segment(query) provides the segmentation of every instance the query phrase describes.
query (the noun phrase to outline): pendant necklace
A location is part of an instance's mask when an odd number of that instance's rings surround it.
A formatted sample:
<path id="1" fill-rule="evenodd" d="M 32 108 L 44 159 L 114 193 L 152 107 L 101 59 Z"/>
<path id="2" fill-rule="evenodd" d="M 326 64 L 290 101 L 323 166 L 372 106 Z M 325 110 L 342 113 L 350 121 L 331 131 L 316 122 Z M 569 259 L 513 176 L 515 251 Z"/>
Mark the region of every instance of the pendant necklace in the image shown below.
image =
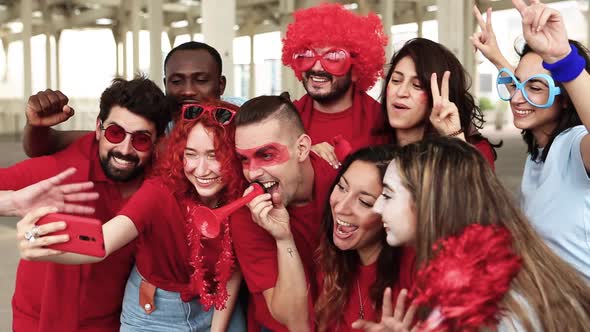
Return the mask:
<path id="1" fill-rule="evenodd" d="M 365 315 L 364 309 L 364 305 L 360 288 L 360 287 L 358 279 L 356 282 L 358 293 L 360 307 L 359 308 L 359 319 L 364 319 Z"/>

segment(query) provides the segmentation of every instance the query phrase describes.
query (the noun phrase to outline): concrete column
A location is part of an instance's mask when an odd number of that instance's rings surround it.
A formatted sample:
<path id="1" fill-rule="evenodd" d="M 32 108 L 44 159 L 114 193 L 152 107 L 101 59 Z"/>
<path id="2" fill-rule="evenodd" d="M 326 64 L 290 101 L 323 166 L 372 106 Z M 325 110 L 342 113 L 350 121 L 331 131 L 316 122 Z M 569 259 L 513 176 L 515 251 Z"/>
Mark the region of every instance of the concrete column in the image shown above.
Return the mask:
<path id="1" fill-rule="evenodd" d="M 226 0 L 222 1 L 216 0 L 202 0 L 201 3 L 203 22 L 201 26 L 201 30 L 204 36 L 204 42 L 217 49 L 221 56 L 224 70 L 223 73 L 227 79 L 226 89 L 224 94 L 230 96 L 234 95 L 233 88 L 233 73 L 234 69 L 233 58 L 233 41 L 235 33 L 233 29 L 236 21 L 236 0 Z"/>
<path id="2" fill-rule="evenodd" d="M 437 13 L 439 42 L 449 48 L 457 57 L 472 78 L 476 78 L 476 72 L 475 59 L 470 42 L 468 38 L 473 32 L 475 28 L 475 24 L 471 9 L 474 4 L 474 0 L 466 0 L 462 1 L 450 0 L 437 0 L 438 9 Z"/>
<path id="3" fill-rule="evenodd" d="M 415 6 L 415 10 L 416 22 L 418 27 L 417 32 L 417 37 L 423 38 L 423 25 L 424 7 L 422 1 L 423 0 L 416 0 Z"/>
<path id="4" fill-rule="evenodd" d="M 384 28 L 385 32 L 388 37 L 389 43 L 387 48 L 386 46 L 386 62 L 389 62 L 393 54 L 392 50 L 393 38 L 391 31 L 391 27 L 393 26 L 394 22 L 394 8 L 395 0 L 381 0 L 379 6 L 379 10 Z"/>
<path id="5" fill-rule="evenodd" d="M 51 34 L 48 29 L 45 34 L 45 50 L 46 56 L 45 54 L 46 66 L 46 88 L 51 90 L 52 86 L 52 65 L 51 38 Z"/>
<path id="6" fill-rule="evenodd" d="M 139 42 L 140 20 L 140 16 L 139 16 L 142 4 L 142 0 L 131 0 L 131 8 L 130 13 L 132 36 L 132 42 L 133 48 L 132 46 L 133 58 L 133 65 L 132 72 L 133 70 L 133 75 L 139 71 Z"/>
<path id="7" fill-rule="evenodd" d="M 248 94 L 249 98 L 251 98 L 255 97 L 256 93 L 256 70 L 255 72 L 256 66 L 254 60 L 254 34 L 252 29 L 250 34 L 249 32 L 250 40 L 250 56 L 249 77 L 250 75 L 249 84 L 249 90 Z"/>
<path id="8" fill-rule="evenodd" d="M 32 79 L 31 48 L 32 26 L 32 0 L 21 0 L 20 14 L 23 26 L 22 36 L 23 48 L 23 55 L 24 71 L 23 75 L 24 81 L 24 85 L 23 96 L 26 101 L 31 94 L 32 96 Z"/>
<path id="9" fill-rule="evenodd" d="M 55 76 L 56 80 L 55 89 L 60 90 L 61 86 L 61 81 L 60 60 L 60 44 L 61 30 L 57 30 L 59 31 L 55 31 L 54 37 L 55 41 L 55 61 L 56 65 Z"/>
<path id="10" fill-rule="evenodd" d="M 6 81 L 7 80 L 8 66 L 8 53 L 9 43 L 7 38 L 3 38 L 1 39 L 5 58 L 4 72 L 0 75 L 2 81 Z"/>
<path id="11" fill-rule="evenodd" d="M 152 80 L 162 88 L 163 88 L 163 76 L 162 43 L 163 21 L 163 0 L 149 0 L 149 20 L 150 42 L 150 71 L 149 78 Z"/>
<path id="12" fill-rule="evenodd" d="M 119 54 L 120 48 L 120 36 L 118 32 L 118 27 L 116 26 L 111 29 L 111 30 L 115 43 L 115 52 L 116 60 L 115 77 L 121 77 L 120 72 L 120 58 Z"/>
<path id="13" fill-rule="evenodd" d="M 122 76 L 124 79 L 128 79 L 128 73 L 127 60 L 128 56 L 127 41 L 127 29 L 125 28 L 126 29 L 122 29 L 121 34 L 122 34 L 121 38 L 122 40 L 121 44 L 122 52 Z"/>
<path id="14" fill-rule="evenodd" d="M 297 99 L 304 95 L 305 91 L 302 84 L 299 82 L 291 68 L 286 66 L 281 66 L 281 90 L 289 92 L 293 100 Z M 315 5 L 309 3 L 314 0 L 310 0 L 302 1 L 306 3 L 297 2 L 294 0 L 280 0 L 280 11 L 281 15 L 280 19 L 281 33 L 281 38 L 284 38 L 288 24 L 292 22 L 292 14 L 295 10 L 295 8 L 305 8 L 298 5 Z"/>
<path id="15" fill-rule="evenodd" d="M 371 13 L 371 7 L 367 0 L 359 0 L 358 3 L 358 13 L 361 15 L 366 16 L 370 11 Z"/>
<path id="16" fill-rule="evenodd" d="M 191 41 L 194 41 L 194 36 L 199 30 L 198 23 L 196 22 L 197 18 L 197 17 L 193 15 L 190 11 L 187 11 L 187 15 L 186 17 L 188 24 L 187 29 Z M 175 41 L 176 36 L 172 36 L 175 38 L 171 38 L 171 42 L 173 46 Z"/>

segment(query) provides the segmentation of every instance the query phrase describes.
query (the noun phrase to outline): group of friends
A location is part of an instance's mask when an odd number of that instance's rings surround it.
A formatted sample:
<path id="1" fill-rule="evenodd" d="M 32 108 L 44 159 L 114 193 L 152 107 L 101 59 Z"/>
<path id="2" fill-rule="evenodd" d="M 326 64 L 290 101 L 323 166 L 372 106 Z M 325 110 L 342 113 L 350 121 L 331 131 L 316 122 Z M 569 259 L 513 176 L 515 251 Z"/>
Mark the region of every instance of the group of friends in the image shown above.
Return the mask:
<path id="1" fill-rule="evenodd" d="M 238 106 L 222 97 L 226 84 L 219 52 L 205 43 L 189 42 L 173 48 L 164 61 L 165 93 L 147 78 L 117 79 L 102 93 L 95 132 L 58 131 L 50 128 L 75 114 L 62 92 L 46 90 L 28 98 L 23 145 L 30 158 L 0 171 L 0 213 L 23 217 L 17 224 L 17 242 L 21 254 L 12 306 L 15 331 L 438 331 L 420 322 L 446 320 L 444 308 L 419 306 L 411 300 L 417 270 L 436 257 L 435 243 L 476 224 L 509 231 L 512 251 L 520 258 L 520 268 L 498 305 L 495 325 L 480 327 L 500 331 L 590 331 L 590 148 L 590 100 L 584 95 L 590 88 L 590 59 L 588 50 L 577 41 L 568 40 L 561 13 L 537 1 L 512 0 L 521 15 L 525 45 L 519 63 L 513 67 L 499 52 L 488 9 L 486 19 L 474 8 L 481 30 L 472 36 L 472 45 L 500 69 L 497 82 L 514 113 L 514 125 L 521 130 L 528 149 L 520 206 L 494 175 L 495 147 L 480 131 L 484 118 L 469 90 L 469 78 L 460 62 L 444 45 L 422 38 L 410 39 L 385 66 L 386 35 L 378 15 L 360 16 L 335 3 L 297 10 L 283 40 L 283 64 L 292 68 L 308 93 L 293 103 L 288 94 L 255 97 Z M 52 234 L 67 227 L 64 221 L 35 226 L 40 217 L 57 211 L 88 216 L 102 220 L 106 255 L 101 258 L 59 251 L 47 246 L 69 241 L 68 235 Z M 249 193 L 253 182 L 261 184 L 266 191 L 221 222 L 219 234 L 213 237 L 194 226 L 200 207 L 219 208 Z M 379 103 L 365 92 L 382 76 L 385 80 Z M 337 146 L 345 142 L 352 148 L 347 157 L 338 154 Z"/>

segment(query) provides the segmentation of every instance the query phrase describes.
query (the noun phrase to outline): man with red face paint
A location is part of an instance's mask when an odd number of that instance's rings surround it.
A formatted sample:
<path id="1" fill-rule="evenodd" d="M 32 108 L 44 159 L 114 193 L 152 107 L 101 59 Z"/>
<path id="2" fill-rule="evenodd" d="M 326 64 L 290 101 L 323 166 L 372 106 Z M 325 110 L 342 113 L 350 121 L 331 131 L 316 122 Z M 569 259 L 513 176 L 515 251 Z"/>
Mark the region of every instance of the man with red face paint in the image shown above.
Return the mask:
<path id="1" fill-rule="evenodd" d="M 248 206 L 254 221 L 244 220 L 232 224 L 233 236 L 235 251 L 245 280 L 251 293 L 248 317 L 249 331 L 313 331 L 312 302 L 316 293 L 313 253 L 318 244 L 321 218 L 329 189 L 337 173 L 325 160 L 311 153 L 311 139 L 305 132 L 297 110 L 286 96 L 261 96 L 248 101 L 241 107 L 234 120 L 236 124 L 236 150 L 242 163 L 244 174 L 249 182 L 261 182 L 268 192 L 253 199 Z"/>
<path id="2" fill-rule="evenodd" d="M 285 65 L 291 67 L 302 82 L 307 94 L 294 103 L 300 113 L 304 127 L 312 140 L 312 150 L 336 168 L 340 165 L 333 147 L 338 143 L 338 137 L 342 137 L 351 145 L 353 150 L 369 145 L 385 143 L 386 138 L 376 132 L 383 120 L 380 110 L 380 104 L 371 97 L 366 92 L 382 74 L 385 58 L 384 48 L 387 44 L 387 39 L 381 22 L 377 15 L 371 14 L 365 17 L 354 14 L 339 4 L 323 4 L 316 7 L 299 10 L 294 13 L 294 22 L 288 26 L 286 36 L 283 40 L 282 60 Z"/>

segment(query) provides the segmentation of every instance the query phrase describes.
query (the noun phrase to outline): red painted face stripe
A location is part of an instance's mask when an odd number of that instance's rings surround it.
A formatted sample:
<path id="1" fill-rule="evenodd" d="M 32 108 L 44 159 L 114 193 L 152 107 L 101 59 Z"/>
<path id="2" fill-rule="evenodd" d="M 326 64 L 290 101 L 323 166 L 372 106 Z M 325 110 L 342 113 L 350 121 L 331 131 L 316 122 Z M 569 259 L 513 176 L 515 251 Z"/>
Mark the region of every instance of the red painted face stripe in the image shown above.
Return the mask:
<path id="1" fill-rule="evenodd" d="M 268 144 L 250 149 L 242 149 L 236 148 L 236 151 L 239 155 L 243 165 L 249 169 L 257 169 L 261 167 L 265 167 L 279 165 L 287 162 L 290 158 L 287 146 L 275 142 L 273 142 Z"/>

